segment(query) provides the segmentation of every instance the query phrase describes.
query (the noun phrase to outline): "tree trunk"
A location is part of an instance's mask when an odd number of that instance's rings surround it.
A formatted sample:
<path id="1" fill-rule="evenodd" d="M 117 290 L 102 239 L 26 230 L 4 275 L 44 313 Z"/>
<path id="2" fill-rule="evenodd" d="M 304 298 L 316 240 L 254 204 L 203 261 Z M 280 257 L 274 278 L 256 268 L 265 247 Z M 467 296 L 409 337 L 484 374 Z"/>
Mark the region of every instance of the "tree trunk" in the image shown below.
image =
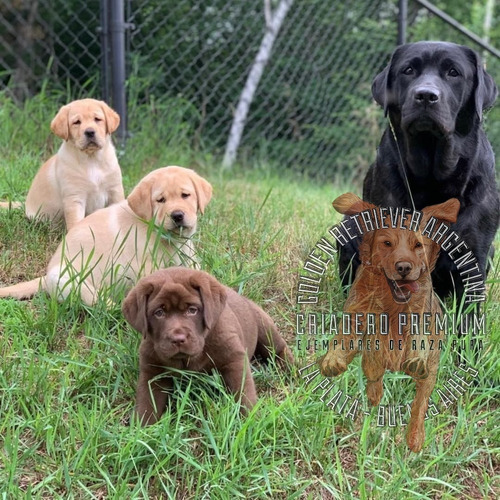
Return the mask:
<path id="1" fill-rule="evenodd" d="M 485 15 L 483 25 L 483 39 L 486 43 L 490 43 L 490 36 L 492 24 L 493 16 L 495 5 L 495 0 L 487 0 L 486 3 Z M 483 58 L 485 61 L 487 56 L 485 50 L 483 54 Z"/>
<path id="2" fill-rule="evenodd" d="M 281 0 L 273 15 L 269 17 L 270 7 L 269 0 L 265 0 L 265 10 L 268 21 L 266 24 L 266 31 L 240 97 L 234 116 L 227 144 L 223 161 L 223 166 L 228 168 L 232 166 L 235 160 L 250 106 L 264 70 L 270 58 L 273 46 L 286 15 L 293 3 L 293 0 Z"/>

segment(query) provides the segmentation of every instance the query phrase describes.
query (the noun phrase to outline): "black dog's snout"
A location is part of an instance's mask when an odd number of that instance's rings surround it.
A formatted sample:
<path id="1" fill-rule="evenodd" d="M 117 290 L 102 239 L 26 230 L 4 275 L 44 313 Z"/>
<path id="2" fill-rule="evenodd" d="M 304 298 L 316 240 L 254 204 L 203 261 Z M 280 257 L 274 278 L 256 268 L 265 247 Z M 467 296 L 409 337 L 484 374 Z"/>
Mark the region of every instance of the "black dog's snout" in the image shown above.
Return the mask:
<path id="1" fill-rule="evenodd" d="M 95 137 L 95 130 L 91 128 L 89 128 L 84 131 L 84 135 L 89 139 L 94 139 Z"/>
<path id="2" fill-rule="evenodd" d="M 414 94 L 415 99 L 417 103 L 425 105 L 432 104 L 438 102 L 440 98 L 440 94 L 439 90 L 433 87 L 427 86 L 422 86 L 415 89 Z"/>
<path id="3" fill-rule="evenodd" d="M 173 221 L 177 224 L 181 224 L 183 222 L 184 218 L 184 212 L 182 211 L 175 211 L 171 213 L 171 217 Z"/>

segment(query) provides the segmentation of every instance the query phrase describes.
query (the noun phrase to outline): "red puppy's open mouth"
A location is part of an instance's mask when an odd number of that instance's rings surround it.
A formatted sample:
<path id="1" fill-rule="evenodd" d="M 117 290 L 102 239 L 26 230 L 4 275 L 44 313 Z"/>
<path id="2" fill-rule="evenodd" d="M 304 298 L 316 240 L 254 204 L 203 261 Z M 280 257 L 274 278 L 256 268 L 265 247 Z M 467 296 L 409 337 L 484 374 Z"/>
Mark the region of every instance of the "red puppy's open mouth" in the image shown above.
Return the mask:
<path id="1" fill-rule="evenodd" d="M 385 275 L 391 291 L 393 298 L 396 303 L 407 303 L 411 298 L 412 293 L 417 293 L 420 287 L 417 281 L 411 280 L 393 280 L 389 278 Z"/>

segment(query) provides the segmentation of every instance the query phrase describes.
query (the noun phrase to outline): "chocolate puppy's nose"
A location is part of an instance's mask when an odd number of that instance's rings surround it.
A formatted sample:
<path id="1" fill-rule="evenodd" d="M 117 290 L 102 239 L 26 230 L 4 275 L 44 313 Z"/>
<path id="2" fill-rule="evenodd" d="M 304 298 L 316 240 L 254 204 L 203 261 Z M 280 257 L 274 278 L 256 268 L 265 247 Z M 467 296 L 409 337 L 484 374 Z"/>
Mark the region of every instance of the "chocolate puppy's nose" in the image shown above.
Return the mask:
<path id="1" fill-rule="evenodd" d="M 395 263 L 396 272 L 397 271 L 400 275 L 403 278 L 408 275 L 412 269 L 412 266 L 410 262 L 402 261 Z"/>
<path id="2" fill-rule="evenodd" d="M 177 224 L 181 224 L 183 222 L 184 218 L 184 212 L 182 211 L 175 211 L 171 213 L 171 217 L 173 221 Z"/>
<path id="3" fill-rule="evenodd" d="M 84 131 L 84 135 L 89 139 L 93 139 L 95 136 L 95 130 L 91 128 L 89 128 Z"/>
<path id="4" fill-rule="evenodd" d="M 170 340 L 173 345 L 178 346 L 183 345 L 186 341 L 187 339 L 185 334 L 183 333 L 173 333 Z"/>

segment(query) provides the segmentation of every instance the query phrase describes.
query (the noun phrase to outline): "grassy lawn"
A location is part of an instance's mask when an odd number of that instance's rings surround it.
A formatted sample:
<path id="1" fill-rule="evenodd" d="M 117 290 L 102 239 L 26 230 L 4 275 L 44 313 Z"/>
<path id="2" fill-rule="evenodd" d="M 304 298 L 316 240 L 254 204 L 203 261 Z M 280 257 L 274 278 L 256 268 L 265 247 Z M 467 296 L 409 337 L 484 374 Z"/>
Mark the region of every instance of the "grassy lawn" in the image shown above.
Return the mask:
<path id="1" fill-rule="evenodd" d="M 125 323 L 118 304 L 87 308 L 74 298 L 60 304 L 42 294 L 29 301 L 0 300 L 0 410 L 0 490 L 3 498 L 133 498 L 220 499 L 253 498 L 299 499 L 362 498 L 389 499 L 412 498 L 497 498 L 500 494 L 498 405 L 500 316 L 497 289 L 492 282 L 487 305 L 488 331 L 477 359 L 470 354 L 464 379 L 471 385 L 447 406 L 434 392 L 433 399 L 439 412 L 426 422 L 426 442 L 422 452 L 414 455 L 406 448 L 403 425 L 390 426 L 387 415 L 382 419 L 377 408 L 350 418 L 347 407 L 332 409 L 323 401 L 319 378 L 309 378 L 310 369 L 298 370 L 314 361 L 319 353 L 296 348 L 297 279 L 305 259 L 316 243 L 340 217 L 330 206 L 333 199 L 350 188 L 338 182 L 322 184 L 271 172 L 266 165 L 225 173 L 211 157 L 190 152 L 185 141 L 167 127 L 157 132 L 153 123 L 141 123 L 120 159 L 126 192 L 149 170 L 171 164 L 193 167 L 213 184 L 214 196 L 201 220 L 195 238 L 203 268 L 261 305 L 273 317 L 298 359 L 297 371 L 289 376 L 275 367 L 254 367 L 260 401 L 248 417 L 242 418 L 218 376 L 189 375 L 176 382 L 174 408 L 156 425 L 144 429 L 128 421 L 133 407 L 138 364 L 139 335 Z M 49 133 L 49 123 L 56 110 L 49 102 L 33 100 L 20 112 L 4 97 L 0 107 L 0 198 L 24 199 L 34 172 L 59 144 Z M 61 227 L 27 221 L 20 211 L 0 211 L 0 285 L 40 276 L 63 233 Z M 384 380 L 384 407 L 413 400 L 414 384 L 404 374 L 387 374 Z M 367 407 L 359 358 L 334 386 Z M 437 388 L 445 392 L 457 369 L 453 350 L 448 344 L 441 357 Z M 342 311 L 343 295 L 332 265 L 327 301 L 332 311 Z M 35 114 L 44 125 L 33 125 L 28 117 Z M 498 263 L 489 280 L 498 282 Z"/>

